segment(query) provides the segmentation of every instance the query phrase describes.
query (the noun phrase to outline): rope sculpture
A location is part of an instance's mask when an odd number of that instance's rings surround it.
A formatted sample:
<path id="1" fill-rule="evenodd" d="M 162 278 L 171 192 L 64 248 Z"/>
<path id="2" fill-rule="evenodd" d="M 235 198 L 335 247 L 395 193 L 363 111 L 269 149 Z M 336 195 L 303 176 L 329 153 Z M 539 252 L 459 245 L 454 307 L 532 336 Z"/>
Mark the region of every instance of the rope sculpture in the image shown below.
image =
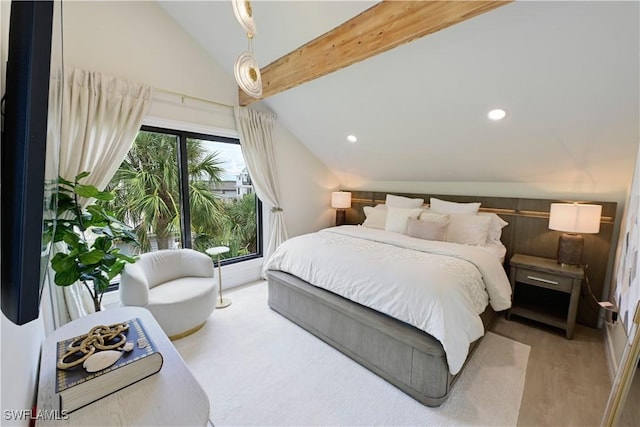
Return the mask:
<path id="1" fill-rule="evenodd" d="M 125 323 L 118 323 L 107 326 L 101 325 L 93 327 L 87 334 L 79 336 L 70 343 L 67 351 L 57 363 L 58 369 L 68 369 L 81 364 L 88 358 L 97 351 L 108 350 L 122 350 L 126 343 L 126 335 L 129 325 Z"/>

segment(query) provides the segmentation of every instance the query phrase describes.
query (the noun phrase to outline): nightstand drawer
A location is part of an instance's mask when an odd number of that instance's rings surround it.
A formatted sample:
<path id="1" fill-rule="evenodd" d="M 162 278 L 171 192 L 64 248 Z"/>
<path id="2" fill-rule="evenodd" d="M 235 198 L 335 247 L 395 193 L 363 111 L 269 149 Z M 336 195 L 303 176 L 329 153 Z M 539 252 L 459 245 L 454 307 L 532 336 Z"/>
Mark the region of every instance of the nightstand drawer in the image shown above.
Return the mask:
<path id="1" fill-rule="evenodd" d="M 516 272 L 516 281 L 519 282 L 564 292 L 570 293 L 572 289 L 572 278 L 531 270 L 524 268 L 518 268 Z"/>

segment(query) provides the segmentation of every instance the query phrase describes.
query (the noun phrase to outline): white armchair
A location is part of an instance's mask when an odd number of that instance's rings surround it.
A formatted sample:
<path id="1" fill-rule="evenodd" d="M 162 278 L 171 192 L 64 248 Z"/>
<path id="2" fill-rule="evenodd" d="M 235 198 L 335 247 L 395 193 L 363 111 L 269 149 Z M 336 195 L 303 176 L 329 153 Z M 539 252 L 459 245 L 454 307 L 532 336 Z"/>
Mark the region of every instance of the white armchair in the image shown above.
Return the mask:
<path id="1" fill-rule="evenodd" d="M 146 308 L 151 312 L 167 335 L 172 339 L 177 339 L 190 334 L 201 328 L 214 310 L 218 286 L 214 279 L 214 268 L 211 257 L 191 249 L 178 249 L 176 250 L 164 250 L 142 254 L 137 262 L 126 265 L 121 275 L 119 290 L 120 301 L 122 306 L 138 306 Z"/>

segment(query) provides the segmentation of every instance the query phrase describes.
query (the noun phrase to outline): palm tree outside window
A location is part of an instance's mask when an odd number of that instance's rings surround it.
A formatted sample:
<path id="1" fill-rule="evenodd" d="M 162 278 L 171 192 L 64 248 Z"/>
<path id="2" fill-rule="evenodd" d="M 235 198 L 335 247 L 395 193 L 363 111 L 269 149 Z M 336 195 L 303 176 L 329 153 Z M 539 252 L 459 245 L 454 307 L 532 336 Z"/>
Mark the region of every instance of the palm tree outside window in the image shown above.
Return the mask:
<path id="1" fill-rule="evenodd" d="M 208 248 L 216 246 L 227 246 L 231 249 L 224 257 L 223 264 L 261 257 L 261 205 L 252 188 L 238 139 L 143 126 L 125 159 L 106 189 L 114 191 L 116 197 L 108 206 L 120 220 L 134 228 L 141 243 L 141 248 L 122 248 L 130 253 L 143 252 L 183 247 L 190 248 L 203 252 Z"/>

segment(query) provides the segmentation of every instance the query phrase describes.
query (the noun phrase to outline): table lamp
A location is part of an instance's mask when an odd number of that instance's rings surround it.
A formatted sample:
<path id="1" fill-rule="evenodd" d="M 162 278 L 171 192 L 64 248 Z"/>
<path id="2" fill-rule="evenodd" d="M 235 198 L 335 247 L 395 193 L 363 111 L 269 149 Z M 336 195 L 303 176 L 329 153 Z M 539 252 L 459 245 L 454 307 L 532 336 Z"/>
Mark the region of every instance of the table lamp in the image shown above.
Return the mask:
<path id="1" fill-rule="evenodd" d="M 582 256 L 584 241 L 583 237 L 578 233 L 585 234 L 595 234 L 599 232 L 601 214 L 602 210 L 602 206 L 598 205 L 571 203 L 551 203 L 548 229 L 565 232 L 559 238 L 557 257 L 557 263 L 565 265 L 580 265 L 582 260 Z"/>
<path id="2" fill-rule="evenodd" d="M 331 207 L 336 209 L 336 226 L 342 225 L 345 223 L 346 213 L 346 209 L 351 207 L 351 192 L 338 191 L 340 192 L 332 192 L 331 203 Z"/>

